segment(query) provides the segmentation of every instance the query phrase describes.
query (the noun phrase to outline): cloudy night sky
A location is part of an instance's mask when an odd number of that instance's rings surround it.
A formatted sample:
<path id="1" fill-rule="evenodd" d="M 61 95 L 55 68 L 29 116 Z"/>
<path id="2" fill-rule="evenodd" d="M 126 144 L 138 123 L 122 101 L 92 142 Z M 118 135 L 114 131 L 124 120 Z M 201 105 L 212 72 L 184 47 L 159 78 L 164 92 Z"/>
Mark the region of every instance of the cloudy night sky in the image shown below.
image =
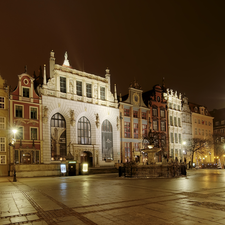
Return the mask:
<path id="1" fill-rule="evenodd" d="M 186 94 L 190 101 L 207 106 L 209 110 L 225 107 L 225 6 L 225 1 L 210 0 L 178 1 L 167 0 L 163 1 L 137 0 L 42 0 L 16 0 L 14 1 L 0 1 L 0 18 L 1 22 L 0 31 L 0 73 L 14 90 L 18 82 L 17 75 L 24 73 L 24 65 L 28 66 L 28 74 L 33 75 L 34 71 L 38 74 L 39 67 L 49 63 L 50 50 L 54 50 L 57 64 L 63 64 L 65 50 L 67 51 L 70 63 L 73 68 L 104 77 L 106 68 L 110 68 L 112 88 L 116 82 L 118 93 L 127 94 L 130 83 L 135 78 L 145 91 L 150 90 L 156 84 L 160 84 L 164 76 L 167 87 Z"/>

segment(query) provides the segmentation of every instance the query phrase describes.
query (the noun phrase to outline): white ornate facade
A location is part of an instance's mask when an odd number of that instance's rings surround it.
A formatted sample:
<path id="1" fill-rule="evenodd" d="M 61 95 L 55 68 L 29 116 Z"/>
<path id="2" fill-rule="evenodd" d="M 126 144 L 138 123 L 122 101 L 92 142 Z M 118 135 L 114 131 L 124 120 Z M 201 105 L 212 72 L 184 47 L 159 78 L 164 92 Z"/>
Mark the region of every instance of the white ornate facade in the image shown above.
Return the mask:
<path id="1" fill-rule="evenodd" d="M 101 77 L 74 69 L 70 66 L 67 53 L 65 55 L 63 66 L 55 64 L 54 52 L 50 52 L 50 77 L 48 82 L 46 78 L 46 68 L 44 68 L 43 86 L 39 89 L 42 94 L 43 110 L 43 135 L 44 139 L 43 144 L 43 155 L 44 163 L 55 163 L 72 155 L 77 162 L 81 162 L 88 159 L 91 165 L 96 166 L 103 166 L 114 165 L 114 163 L 120 161 L 120 134 L 118 121 L 119 115 L 118 103 L 116 93 L 116 86 L 115 89 L 115 98 L 110 89 L 110 75 L 107 68 L 105 77 Z"/>
<path id="2" fill-rule="evenodd" d="M 191 149 L 192 131 L 192 116 L 190 108 L 188 103 L 188 99 L 187 97 L 183 97 L 182 117 L 182 133 L 183 149 L 184 157 L 185 157 L 187 162 L 191 161 Z"/>
<path id="3" fill-rule="evenodd" d="M 182 148 L 182 113 L 181 109 L 182 105 L 181 92 L 178 97 L 178 95 L 176 91 L 175 92 L 171 89 L 172 90 L 167 89 L 167 93 L 164 93 L 164 97 L 167 101 L 168 115 L 168 128 L 169 142 L 168 140 L 169 148 L 169 154 L 172 159 L 176 159 L 176 157 L 179 161 L 183 159 Z"/>

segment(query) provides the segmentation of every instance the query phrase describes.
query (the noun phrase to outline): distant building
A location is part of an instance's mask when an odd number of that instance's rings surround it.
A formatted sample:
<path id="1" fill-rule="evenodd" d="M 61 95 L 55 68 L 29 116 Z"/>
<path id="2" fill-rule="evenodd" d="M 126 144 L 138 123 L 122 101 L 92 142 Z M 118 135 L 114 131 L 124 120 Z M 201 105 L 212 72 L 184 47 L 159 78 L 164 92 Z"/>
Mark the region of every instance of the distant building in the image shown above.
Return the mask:
<path id="1" fill-rule="evenodd" d="M 191 149 L 192 131 L 192 114 L 189 105 L 188 99 L 185 95 L 183 98 L 182 115 L 182 127 L 183 127 L 182 131 L 182 135 L 183 153 L 184 159 L 186 159 L 187 164 L 190 160 L 191 162 Z"/>
<path id="2" fill-rule="evenodd" d="M 7 86 L 6 82 L 0 75 L 0 176 L 7 176 L 10 170 L 9 166 L 10 164 L 10 153 L 9 148 L 10 150 L 9 143 L 9 129 L 10 131 L 9 124 L 9 101 L 8 103 L 9 97 L 9 86 Z"/>
<path id="3" fill-rule="evenodd" d="M 213 118 L 208 111 L 206 107 L 198 104 L 192 103 L 189 102 L 189 106 L 192 113 L 192 138 L 207 139 L 212 139 L 213 131 Z M 214 160 L 214 148 L 212 147 L 206 150 L 206 152 L 208 154 L 204 155 L 194 154 L 193 161 L 194 163 L 198 158 L 198 162 L 213 162 Z"/>
<path id="4" fill-rule="evenodd" d="M 10 136 L 13 138 L 12 129 L 16 129 L 15 137 L 16 141 L 15 146 L 15 153 L 13 147 L 11 147 L 10 162 L 12 165 L 15 159 L 17 175 L 21 176 L 25 176 L 27 171 L 35 170 L 34 167 L 27 168 L 22 165 L 31 165 L 43 163 L 42 144 L 43 144 L 42 127 L 42 102 L 41 98 L 36 92 L 34 88 L 34 78 L 27 74 L 28 73 L 24 73 L 18 76 L 18 86 L 12 92 L 10 96 Z M 13 169 L 11 166 L 11 172 Z"/>
<path id="5" fill-rule="evenodd" d="M 78 163 L 87 162 L 91 166 L 111 166 L 120 161 L 120 142 L 119 137 L 120 133 L 118 101 L 115 87 L 115 98 L 111 91 L 110 74 L 108 68 L 104 77 L 102 77 L 74 69 L 70 65 L 66 52 L 63 65 L 59 65 L 55 63 L 54 51 L 50 52 L 49 73 L 50 78 L 47 80 L 45 67 L 43 73 L 43 84 L 39 91 L 42 95 L 43 107 L 43 163 L 55 165 L 67 160 L 74 160 Z"/>
<path id="6" fill-rule="evenodd" d="M 143 92 L 139 84 L 135 81 L 129 86 L 129 94 L 120 99 L 119 105 L 120 115 L 121 133 L 120 137 L 121 145 L 121 156 L 122 162 L 129 162 L 134 160 L 138 161 L 142 163 L 145 162 L 145 156 L 144 158 L 141 152 L 143 136 L 147 136 L 150 128 L 149 120 L 150 122 L 150 110 L 144 103 L 142 97 Z"/>
<path id="7" fill-rule="evenodd" d="M 183 160 L 182 141 L 182 103 L 181 94 L 178 95 L 176 91 L 175 92 L 171 89 L 170 91 L 168 88 L 166 93 L 164 93 L 164 97 L 167 102 L 168 122 L 169 145 L 169 155 L 173 160 L 177 159 L 178 161 Z"/>
<path id="8" fill-rule="evenodd" d="M 152 130 L 155 134 L 154 141 L 155 139 L 155 147 L 158 147 L 162 149 L 160 152 L 156 153 L 156 161 L 158 162 L 162 162 L 162 157 L 169 157 L 168 146 L 168 135 L 167 114 L 167 101 L 164 99 L 163 94 L 163 89 L 164 88 L 159 85 L 155 85 L 152 90 L 143 93 L 143 98 L 146 105 L 150 108 L 151 126 Z"/>

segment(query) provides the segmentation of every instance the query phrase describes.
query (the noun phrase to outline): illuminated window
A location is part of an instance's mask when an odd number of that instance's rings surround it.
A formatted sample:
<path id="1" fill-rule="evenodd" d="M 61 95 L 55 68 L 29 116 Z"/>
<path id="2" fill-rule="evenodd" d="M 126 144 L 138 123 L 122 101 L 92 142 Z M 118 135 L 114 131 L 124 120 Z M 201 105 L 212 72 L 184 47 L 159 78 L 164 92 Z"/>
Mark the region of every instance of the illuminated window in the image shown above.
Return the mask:
<path id="1" fill-rule="evenodd" d="M 90 84 L 86 84 L 86 95 L 88 98 L 92 98 L 92 85 Z"/>
<path id="2" fill-rule="evenodd" d="M 136 123 L 132 124 L 134 125 L 134 138 L 138 138 L 138 124 Z"/>
<path id="3" fill-rule="evenodd" d="M 4 137 L 0 137 L 0 152 L 5 152 L 6 150 L 6 138 Z"/>
<path id="4" fill-rule="evenodd" d="M 125 138 L 130 138 L 130 122 L 124 122 L 124 130 L 125 134 L 124 132 Z"/>
<path id="5" fill-rule="evenodd" d="M 100 98 L 101 100 L 105 100 L 105 87 L 100 87 Z"/>
<path id="6" fill-rule="evenodd" d="M 76 88 L 77 94 L 78 96 L 82 96 L 82 82 L 80 81 L 76 81 Z"/>
<path id="7" fill-rule="evenodd" d="M 134 143 L 134 150 L 138 152 L 139 150 L 139 144 L 138 143 Z"/>
<path id="8" fill-rule="evenodd" d="M 5 107 L 5 98 L 4 97 L 0 97 L 0 108 L 4 109 Z"/>
<path id="9" fill-rule="evenodd" d="M 102 124 L 102 154 L 103 160 L 106 159 L 113 159 L 113 131 L 111 123 L 107 120 L 103 120 L 105 121 Z"/>

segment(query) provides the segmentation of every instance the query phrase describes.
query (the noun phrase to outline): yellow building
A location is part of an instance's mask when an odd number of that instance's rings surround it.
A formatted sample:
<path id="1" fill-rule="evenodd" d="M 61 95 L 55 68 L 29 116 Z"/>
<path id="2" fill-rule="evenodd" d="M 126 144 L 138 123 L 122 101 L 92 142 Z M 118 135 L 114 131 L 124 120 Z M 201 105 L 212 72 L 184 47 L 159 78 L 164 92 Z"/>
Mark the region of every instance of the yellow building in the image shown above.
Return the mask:
<path id="1" fill-rule="evenodd" d="M 9 112 L 8 107 L 9 107 L 8 100 L 9 92 L 9 88 L 6 84 L 6 82 L 0 75 L 0 176 L 7 176 L 9 172 L 9 158 L 10 158 L 9 154 L 8 135 L 8 116 Z"/>
<path id="2" fill-rule="evenodd" d="M 206 107 L 192 103 L 189 103 L 190 109 L 192 113 L 192 137 L 193 139 L 204 140 L 210 140 L 207 142 L 211 144 L 207 145 L 204 146 L 207 146 L 203 148 L 202 151 L 196 152 L 194 155 L 193 160 L 196 164 L 197 159 L 200 164 L 208 162 L 214 162 L 214 145 L 212 144 L 213 126 L 213 118 L 209 113 Z"/>

